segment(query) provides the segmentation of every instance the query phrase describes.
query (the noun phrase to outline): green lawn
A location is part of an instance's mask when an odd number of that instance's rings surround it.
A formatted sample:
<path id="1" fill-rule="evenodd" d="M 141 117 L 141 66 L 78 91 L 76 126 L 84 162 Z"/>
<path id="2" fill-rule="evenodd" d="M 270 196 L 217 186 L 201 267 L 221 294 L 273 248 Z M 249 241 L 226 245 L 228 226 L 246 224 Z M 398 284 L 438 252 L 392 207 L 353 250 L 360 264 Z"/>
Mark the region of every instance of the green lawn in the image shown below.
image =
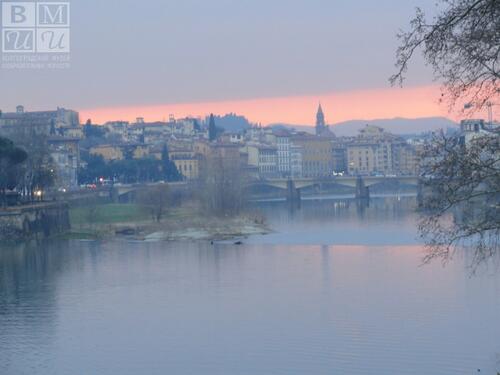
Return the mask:
<path id="1" fill-rule="evenodd" d="M 70 216 L 71 224 L 74 226 L 89 224 L 108 224 L 126 222 L 136 222 L 150 220 L 151 216 L 145 208 L 139 205 L 133 204 L 106 204 L 102 205 L 92 206 L 74 208 L 70 209 Z"/>

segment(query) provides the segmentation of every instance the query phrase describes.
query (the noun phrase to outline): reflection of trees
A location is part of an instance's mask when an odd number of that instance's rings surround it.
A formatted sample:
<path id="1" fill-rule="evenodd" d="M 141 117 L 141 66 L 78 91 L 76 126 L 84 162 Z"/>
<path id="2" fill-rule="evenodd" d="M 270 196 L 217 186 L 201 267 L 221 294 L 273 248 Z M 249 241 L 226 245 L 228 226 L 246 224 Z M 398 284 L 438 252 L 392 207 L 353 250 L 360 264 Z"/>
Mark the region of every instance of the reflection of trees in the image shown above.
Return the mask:
<path id="1" fill-rule="evenodd" d="M 31 344 L 41 348 L 49 344 L 46 337 L 54 334 L 55 327 L 57 296 L 56 281 L 63 267 L 65 256 L 60 246 L 44 244 L 39 246 L 33 244 L 15 246 L 11 248 L 0 248 L 0 342 L 2 342 L 2 350 L 0 350 L 0 362 L 5 364 L 11 361 L 10 356 L 17 356 L 15 347 L 8 347 L 12 337 L 22 337 L 29 338 Z M 13 340 L 13 344 L 17 345 L 17 340 Z M 25 353 L 27 359 L 31 353 Z"/>

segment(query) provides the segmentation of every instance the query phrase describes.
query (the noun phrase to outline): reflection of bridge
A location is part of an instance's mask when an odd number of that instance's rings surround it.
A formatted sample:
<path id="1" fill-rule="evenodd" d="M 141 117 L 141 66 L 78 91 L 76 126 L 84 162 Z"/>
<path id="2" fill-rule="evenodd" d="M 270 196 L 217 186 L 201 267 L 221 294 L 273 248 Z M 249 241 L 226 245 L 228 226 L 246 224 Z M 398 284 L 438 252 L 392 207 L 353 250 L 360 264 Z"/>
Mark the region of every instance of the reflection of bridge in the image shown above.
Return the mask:
<path id="1" fill-rule="evenodd" d="M 419 186 L 419 178 L 416 176 L 341 176 L 329 178 L 307 178 L 285 179 L 263 179 L 251 181 L 248 187 L 259 186 L 268 186 L 282 189 L 287 191 L 287 199 L 292 200 L 300 200 L 301 193 L 301 189 L 323 185 L 327 184 L 332 186 L 333 184 L 355 188 L 356 192 L 356 198 L 369 198 L 369 187 L 378 184 L 390 182 L 396 182 L 405 185 Z"/>

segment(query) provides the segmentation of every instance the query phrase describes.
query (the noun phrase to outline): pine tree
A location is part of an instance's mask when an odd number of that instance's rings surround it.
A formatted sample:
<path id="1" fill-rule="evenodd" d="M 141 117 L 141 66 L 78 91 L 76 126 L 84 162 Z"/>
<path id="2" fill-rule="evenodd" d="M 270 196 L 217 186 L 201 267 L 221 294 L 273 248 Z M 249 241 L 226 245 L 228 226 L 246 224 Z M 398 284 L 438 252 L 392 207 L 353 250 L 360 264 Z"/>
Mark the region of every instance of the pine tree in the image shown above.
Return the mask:
<path id="1" fill-rule="evenodd" d="M 209 139 L 211 142 L 216 140 L 217 136 L 217 132 L 215 122 L 214 115 L 212 114 L 210 115 L 209 126 Z"/>
<path id="2" fill-rule="evenodd" d="M 182 177 L 177 168 L 175 164 L 172 160 L 170 160 L 167 144 L 164 144 L 161 154 L 162 162 L 162 167 L 164 176 L 167 181 L 179 181 Z"/>
<path id="3" fill-rule="evenodd" d="M 52 136 L 56 135 L 55 121 L 52 119 L 50 123 L 50 135 Z"/>
<path id="4" fill-rule="evenodd" d="M 170 161 L 169 155 L 168 148 L 167 144 L 165 143 L 162 149 L 161 156 L 162 161 L 165 163 Z"/>

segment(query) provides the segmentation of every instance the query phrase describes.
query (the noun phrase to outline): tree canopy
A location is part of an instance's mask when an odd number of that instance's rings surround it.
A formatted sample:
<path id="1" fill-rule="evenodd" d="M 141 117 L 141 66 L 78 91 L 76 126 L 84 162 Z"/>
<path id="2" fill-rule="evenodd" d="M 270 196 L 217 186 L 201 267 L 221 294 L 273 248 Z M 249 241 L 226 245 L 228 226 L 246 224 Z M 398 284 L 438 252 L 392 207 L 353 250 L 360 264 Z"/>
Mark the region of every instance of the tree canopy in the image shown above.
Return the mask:
<path id="1" fill-rule="evenodd" d="M 211 141 L 215 141 L 217 137 L 217 130 L 215 122 L 215 119 L 213 114 L 211 114 L 209 120 L 209 140 Z"/>
<path id="2" fill-rule="evenodd" d="M 443 99 L 447 100 L 451 108 L 458 104 L 462 104 L 474 111 L 479 110 L 489 105 L 491 101 L 498 99 L 500 90 L 498 86 L 499 79 L 500 23 L 500 0 L 440 0 L 438 14 L 430 20 L 421 9 L 417 8 L 415 16 L 411 21 L 409 30 L 398 33 L 401 44 L 397 51 L 397 72 L 390 79 L 393 84 L 402 84 L 405 78 L 409 64 L 417 52 L 422 52 L 425 60 L 433 69 L 436 79 L 443 82 Z"/>
<path id="3" fill-rule="evenodd" d="M 19 183 L 21 175 L 18 166 L 25 162 L 29 156 L 21 147 L 16 147 L 12 141 L 6 138 L 0 137 L 0 199 L 3 206 L 6 202 L 6 190 L 13 190 Z"/>

